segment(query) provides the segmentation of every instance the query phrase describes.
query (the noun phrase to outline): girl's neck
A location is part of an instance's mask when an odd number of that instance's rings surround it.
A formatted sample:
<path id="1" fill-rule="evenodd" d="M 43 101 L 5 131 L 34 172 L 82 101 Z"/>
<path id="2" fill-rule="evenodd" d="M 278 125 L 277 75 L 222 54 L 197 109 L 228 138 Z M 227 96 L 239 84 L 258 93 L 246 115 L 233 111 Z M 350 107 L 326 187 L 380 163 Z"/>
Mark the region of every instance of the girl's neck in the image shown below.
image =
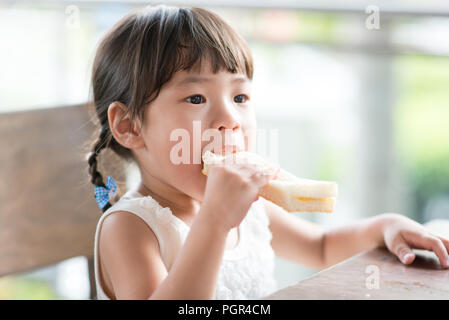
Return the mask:
<path id="1" fill-rule="evenodd" d="M 144 196 L 150 196 L 158 202 L 163 207 L 168 207 L 171 209 L 172 213 L 179 217 L 183 217 L 188 220 L 194 217 L 199 210 L 201 203 L 186 194 L 181 192 L 162 182 L 157 180 L 154 177 L 150 179 L 142 179 L 137 191 Z"/>

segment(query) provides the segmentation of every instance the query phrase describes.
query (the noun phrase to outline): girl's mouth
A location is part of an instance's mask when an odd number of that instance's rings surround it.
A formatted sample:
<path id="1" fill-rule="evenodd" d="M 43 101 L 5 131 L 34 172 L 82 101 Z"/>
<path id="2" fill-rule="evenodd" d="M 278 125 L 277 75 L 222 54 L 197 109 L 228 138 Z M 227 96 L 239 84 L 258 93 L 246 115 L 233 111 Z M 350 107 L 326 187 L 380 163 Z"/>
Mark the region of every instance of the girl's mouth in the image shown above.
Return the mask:
<path id="1" fill-rule="evenodd" d="M 241 146 L 237 145 L 225 145 L 223 146 L 217 150 L 215 147 L 213 151 L 215 153 L 225 154 L 228 153 L 234 153 L 238 152 L 243 151 L 243 148 Z"/>
<path id="2" fill-rule="evenodd" d="M 239 145 L 224 145 L 221 147 L 215 147 L 212 149 L 210 151 L 216 154 L 220 154 L 222 155 L 230 153 L 234 153 L 238 152 L 245 151 L 245 149 L 243 146 Z M 202 155 L 208 150 L 204 149 L 202 152 Z M 204 164 L 201 156 L 201 162 L 202 166 Z"/>

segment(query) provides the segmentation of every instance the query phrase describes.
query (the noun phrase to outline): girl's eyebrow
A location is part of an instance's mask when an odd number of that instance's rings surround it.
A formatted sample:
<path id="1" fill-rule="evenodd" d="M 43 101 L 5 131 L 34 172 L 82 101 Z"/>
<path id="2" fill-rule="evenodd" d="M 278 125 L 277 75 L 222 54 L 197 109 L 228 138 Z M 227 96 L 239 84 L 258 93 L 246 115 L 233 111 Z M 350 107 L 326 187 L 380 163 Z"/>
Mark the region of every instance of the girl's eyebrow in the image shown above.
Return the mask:
<path id="1" fill-rule="evenodd" d="M 178 86 L 182 86 L 193 83 L 201 83 L 206 82 L 211 80 L 211 78 L 210 77 L 194 76 L 187 76 L 182 80 L 177 83 Z"/>
<path id="2" fill-rule="evenodd" d="M 177 83 L 177 86 L 184 86 L 193 83 L 202 83 L 207 82 L 212 80 L 212 78 L 211 77 L 197 76 L 192 75 L 186 77 L 182 80 Z M 231 80 L 232 83 L 239 82 L 243 83 L 248 81 L 248 79 L 244 76 L 238 76 Z"/>
<path id="3" fill-rule="evenodd" d="M 248 77 L 242 76 L 237 76 L 239 77 L 235 77 L 231 82 L 236 83 L 236 82 L 243 83 L 248 82 L 250 81 L 246 78 Z"/>

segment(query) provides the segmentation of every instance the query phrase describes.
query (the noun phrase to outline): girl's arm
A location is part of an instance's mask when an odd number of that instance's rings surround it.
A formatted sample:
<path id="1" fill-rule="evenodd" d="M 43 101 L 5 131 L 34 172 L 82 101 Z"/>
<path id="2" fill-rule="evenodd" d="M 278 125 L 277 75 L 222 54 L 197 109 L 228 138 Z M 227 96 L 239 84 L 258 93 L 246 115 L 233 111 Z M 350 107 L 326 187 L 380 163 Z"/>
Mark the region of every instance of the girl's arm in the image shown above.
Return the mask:
<path id="1" fill-rule="evenodd" d="M 403 264 L 411 264 L 415 258 L 412 248 L 422 249 L 433 251 L 437 256 L 442 266 L 449 269 L 449 240 L 445 238 L 433 234 L 422 225 L 404 216 L 393 213 L 385 213 L 369 218 L 360 220 L 349 225 L 333 229 L 326 232 L 323 239 L 324 263 L 327 266 L 334 264 L 351 256 L 359 252 L 370 249 L 375 247 L 384 246 L 392 253 L 396 255 Z"/>
<path id="2" fill-rule="evenodd" d="M 434 251 L 444 267 L 449 267 L 448 255 L 449 247 L 449 240 L 432 234 L 420 224 L 399 214 L 382 214 L 369 218 L 358 220 L 348 225 L 335 228 L 325 231 L 320 226 L 294 216 L 278 206 L 262 198 L 270 221 L 270 229 L 273 235 L 272 246 L 277 256 L 317 269 L 323 269 L 348 258 L 360 252 L 377 247 L 385 246 L 405 264 L 410 264 L 415 257 L 411 247 Z"/>
<path id="3" fill-rule="evenodd" d="M 199 212 L 192 225 L 183 247 L 168 274 L 162 260 L 157 239 L 151 229 L 138 217 L 125 211 L 114 213 L 105 218 L 100 235 L 100 247 L 102 264 L 107 266 L 107 270 L 113 289 L 113 298 L 118 299 L 212 299 L 214 296 L 216 280 L 225 246 L 228 232 L 220 224 L 212 222 L 210 215 L 205 215 Z"/>
<path id="4" fill-rule="evenodd" d="M 323 241 L 324 231 L 322 227 L 318 225 L 297 217 L 271 202 L 260 197 L 265 207 L 266 212 L 270 222 L 269 227 L 272 234 L 272 239 L 271 244 L 274 251 L 277 256 L 296 263 L 315 269 L 320 269 L 324 268 L 322 255 L 323 251 L 322 245 Z"/>
<path id="5" fill-rule="evenodd" d="M 380 215 L 372 217 L 358 220 L 350 223 L 351 224 L 330 229 L 325 232 L 323 236 L 323 260 L 322 262 L 325 268 L 335 264 L 363 251 L 384 246 L 382 232 L 385 221 L 384 215 Z"/>
<path id="6" fill-rule="evenodd" d="M 203 202 L 199 211 L 195 217 L 187 237 L 168 274 L 162 262 L 157 240 L 150 228 L 139 218 L 130 213 L 112 214 L 104 219 L 100 239 L 101 258 L 111 280 L 115 297 L 119 299 L 213 299 L 219 271 L 226 244 L 226 239 L 230 230 L 240 225 L 251 205 L 257 198 L 261 187 L 267 184 L 275 173 L 260 172 L 256 166 L 249 164 L 237 164 L 233 166 L 215 166 L 209 170 Z"/>
<path id="7" fill-rule="evenodd" d="M 203 207 L 198 214 L 193 223 L 184 245 L 166 278 L 149 299 L 213 299 L 215 294 L 216 284 L 220 267 L 226 244 L 226 239 L 229 231 L 221 226 L 202 210 L 208 210 Z"/>

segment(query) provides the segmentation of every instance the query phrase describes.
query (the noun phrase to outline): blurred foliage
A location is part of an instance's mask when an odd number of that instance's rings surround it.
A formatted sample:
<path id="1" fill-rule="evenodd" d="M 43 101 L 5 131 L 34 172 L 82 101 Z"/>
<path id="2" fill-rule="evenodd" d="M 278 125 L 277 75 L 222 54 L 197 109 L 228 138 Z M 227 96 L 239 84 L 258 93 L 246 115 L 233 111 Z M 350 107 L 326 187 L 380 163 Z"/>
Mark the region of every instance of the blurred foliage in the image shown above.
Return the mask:
<path id="1" fill-rule="evenodd" d="M 46 300 L 59 299 L 57 294 L 50 284 L 45 281 L 37 279 L 26 277 L 13 277 L 10 276 L 6 277 L 0 278 L 0 300 Z"/>
<path id="2" fill-rule="evenodd" d="M 417 213 L 421 213 L 425 203 L 433 197 L 444 194 L 449 195 L 449 58 L 443 57 L 412 56 L 399 56 L 395 62 L 397 82 L 398 87 L 396 89 L 398 99 L 394 117 L 397 141 L 397 147 L 400 152 L 400 157 L 410 179 L 415 196 Z"/>
<path id="3" fill-rule="evenodd" d="M 296 15 L 299 22 L 298 27 L 298 37 L 297 41 L 301 41 L 323 43 L 331 43 L 336 41 L 337 37 L 338 25 L 342 23 L 342 19 L 338 15 L 327 13 L 312 13 L 308 12 L 306 13 L 298 11 Z"/>
<path id="4" fill-rule="evenodd" d="M 349 148 L 344 146 L 337 148 L 335 146 L 330 144 L 325 147 L 321 152 L 318 162 L 317 167 L 316 178 L 317 180 L 334 181 L 338 181 L 344 174 L 345 164 L 348 160 L 347 154 L 351 153 L 350 152 Z"/>

